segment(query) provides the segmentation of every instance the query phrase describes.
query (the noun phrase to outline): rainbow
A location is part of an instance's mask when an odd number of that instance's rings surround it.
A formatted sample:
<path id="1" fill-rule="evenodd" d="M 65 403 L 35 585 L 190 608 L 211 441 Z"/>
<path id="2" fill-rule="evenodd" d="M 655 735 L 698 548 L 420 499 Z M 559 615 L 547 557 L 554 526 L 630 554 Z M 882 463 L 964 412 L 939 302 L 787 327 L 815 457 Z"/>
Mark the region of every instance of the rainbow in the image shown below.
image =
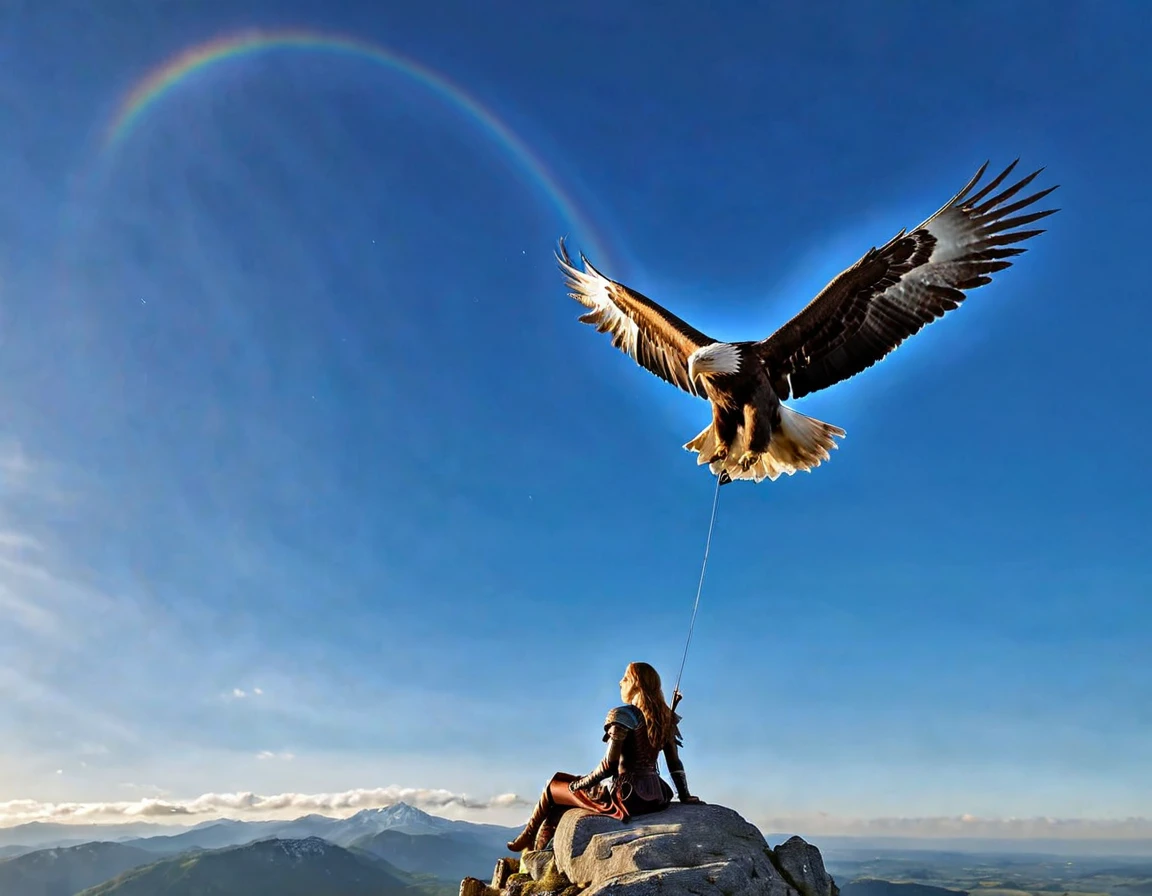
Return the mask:
<path id="1" fill-rule="evenodd" d="M 104 135 L 104 151 L 111 151 L 127 137 L 148 111 L 177 86 L 197 73 L 223 61 L 276 49 L 292 49 L 340 53 L 366 59 L 409 77 L 433 91 L 463 112 L 489 134 L 527 171 L 567 222 L 583 235 L 592 253 L 611 262 L 612 258 L 589 220 L 544 163 L 516 133 L 463 89 L 440 74 L 410 59 L 376 44 L 355 38 L 296 29 L 246 31 L 213 39 L 186 49 L 149 71 L 126 95 L 117 107 Z"/>

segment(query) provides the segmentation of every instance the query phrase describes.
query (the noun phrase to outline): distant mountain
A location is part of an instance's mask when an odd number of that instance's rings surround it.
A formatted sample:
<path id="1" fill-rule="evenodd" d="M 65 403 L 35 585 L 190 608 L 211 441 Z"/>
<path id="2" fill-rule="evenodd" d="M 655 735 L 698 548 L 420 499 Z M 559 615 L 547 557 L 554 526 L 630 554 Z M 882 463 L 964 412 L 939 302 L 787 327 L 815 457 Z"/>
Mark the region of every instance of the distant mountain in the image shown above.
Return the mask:
<path id="1" fill-rule="evenodd" d="M 324 894 L 343 896 L 411 896 L 419 892 L 412 877 L 369 855 L 348 850 L 316 837 L 300 840 L 265 840 L 239 847 L 208 851 L 166 859 L 128 872 L 83 892 L 78 896 L 320 896 Z"/>
<path id="2" fill-rule="evenodd" d="M 352 846 L 374 855 L 407 872 L 433 875 L 439 878 L 457 883 L 465 877 L 487 878 L 498 858 L 508 852 L 503 844 L 488 843 L 482 838 L 454 832 L 419 835 L 391 829 L 365 836 L 353 841 Z"/>
<path id="3" fill-rule="evenodd" d="M 269 840 L 306 841 L 319 838 L 339 847 L 355 847 L 363 851 L 362 860 L 387 862 L 392 872 L 405 876 L 405 885 L 422 885 L 410 875 L 427 875 L 440 880 L 423 882 L 438 889 L 447 880 L 456 885 L 465 876 L 487 877 L 496 859 L 506 851 L 504 845 L 519 829 L 439 818 L 401 802 L 383 809 L 366 809 L 344 819 L 313 814 L 286 821 L 213 820 L 188 828 L 150 824 L 112 825 L 76 825 L 33 823 L 2 832 L 32 840 L 32 846 L 9 844 L 12 852 L 28 853 L 29 862 L 6 869 L 12 880 L 39 880 L 43 877 L 21 875 L 36 862 L 46 861 L 49 853 L 61 856 L 49 863 L 75 875 L 76 885 L 62 896 L 71 896 L 85 887 L 92 887 L 124 871 L 178 856 L 183 860 L 198 852 L 225 850 Z M 37 847 L 40 842 L 64 839 L 64 847 L 72 847 L 74 837 L 88 835 L 90 851 L 85 852 L 83 840 L 74 851 L 64 848 L 45 852 Z M 23 896 L 23 891 L 0 883 L 0 896 Z M 32 896 L 55 894 L 55 889 L 32 890 Z M 52 881 L 72 880 L 62 870 Z M 132 837 L 132 833 L 144 831 L 152 836 Z M 114 852 L 116 846 L 127 847 L 126 851 Z"/>
<path id="4" fill-rule="evenodd" d="M 97 841 L 114 842 L 184 830 L 184 827 L 174 827 L 147 822 L 118 824 L 72 824 L 48 822 L 32 822 L 11 827 L 0 827 L 0 848 L 15 845 L 36 849 L 54 846 L 65 846 Z"/>
<path id="5" fill-rule="evenodd" d="M 21 845 L 9 845 L 0 847 L 0 860 L 6 859 L 28 853 L 34 851 L 34 848 Z"/>
<path id="6" fill-rule="evenodd" d="M 841 896 L 969 896 L 968 891 L 961 891 L 932 886 L 913 883 L 893 883 L 885 880 L 869 879 L 863 879 L 839 885 Z"/>
<path id="7" fill-rule="evenodd" d="M 4 896 L 69 896 L 131 869 L 154 861 L 154 856 L 143 850 L 117 843 L 93 842 L 78 846 L 34 851 L 18 857 L 0 861 L 0 893 Z"/>
<path id="8" fill-rule="evenodd" d="M 338 845 L 347 846 L 361 839 L 389 830 L 415 835 L 435 835 L 452 834 L 460 837 L 477 839 L 497 850 L 516 832 L 511 828 L 446 819 L 431 815 L 401 802 L 382 809 L 366 809 L 344 819 L 312 814 L 289 821 L 255 821 L 223 820 L 197 827 L 172 836 L 152 837 L 128 841 L 133 845 L 160 855 L 174 855 L 190 848 L 215 849 L 273 838 L 287 839 L 322 838 Z"/>
<path id="9" fill-rule="evenodd" d="M 336 821 L 327 831 L 324 837 L 338 843 L 349 843 L 364 836 L 387 830 L 394 830 L 415 835 L 437 834 L 457 830 L 464 824 L 465 829 L 473 827 L 467 822 L 457 822 L 431 815 L 403 802 L 385 808 L 363 810 L 346 819 Z"/>
<path id="10" fill-rule="evenodd" d="M 173 835 L 149 837 L 125 841 L 130 845 L 160 856 L 173 856 L 190 849 L 219 849 L 277 837 L 284 826 L 293 823 L 276 821 L 252 822 L 221 820 Z M 296 837 L 301 839 L 315 833 L 310 831 Z"/>

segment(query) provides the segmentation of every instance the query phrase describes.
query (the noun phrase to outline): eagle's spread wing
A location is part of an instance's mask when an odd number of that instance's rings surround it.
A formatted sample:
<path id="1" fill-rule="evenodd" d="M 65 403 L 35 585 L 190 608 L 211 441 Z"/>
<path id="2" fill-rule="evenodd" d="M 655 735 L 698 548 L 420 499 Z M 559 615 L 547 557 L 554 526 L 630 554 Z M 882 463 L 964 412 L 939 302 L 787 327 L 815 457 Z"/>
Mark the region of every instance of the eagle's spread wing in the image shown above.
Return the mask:
<path id="1" fill-rule="evenodd" d="M 705 392 L 699 381 L 690 381 L 688 373 L 688 358 L 696 350 L 716 341 L 695 329 L 645 296 L 600 274 L 581 253 L 580 257 L 585 269 L 582 273 L 574 267 L 561 238 L 557 260 L 571 291 L 570 296 L 591 310 L 578 319 L 612 335 L 612 344 L 652 373 L 691 394 L 703 397 Z"/>
<path id="2" fill-rule="evenodd" d="M 1018 244 L 1045 231 L 1016 229 L 1056 212 L 1058 208 L 1012 216 L 1057 188 L 1053 187 L 1005 205 L 1041 172 L 1037 171 L 990 197 L 1015 166 L 1015 162 L 971 197 L 967 196 L 986 171 L 987 161 L 965 187 L 939 211 L 910 233 L 901 232 L 879 249 L 875 248 L 829 283 L 813 301 L 769 338 L 757 345 L 781 398 L 798 398 L 847 379 L 876 363 L 931 321 L 954 309 L 966 298 L 965 292 L 991 282 L 991 274 L 1012 265 L 1007 259 L 1027 251 Z"/>

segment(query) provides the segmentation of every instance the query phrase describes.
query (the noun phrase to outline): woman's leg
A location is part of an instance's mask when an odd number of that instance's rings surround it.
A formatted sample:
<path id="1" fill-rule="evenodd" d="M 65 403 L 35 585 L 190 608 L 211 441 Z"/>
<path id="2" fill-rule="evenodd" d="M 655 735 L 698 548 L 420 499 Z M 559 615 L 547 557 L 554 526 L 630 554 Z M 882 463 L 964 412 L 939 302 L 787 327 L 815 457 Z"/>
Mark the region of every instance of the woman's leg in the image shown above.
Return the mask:
<path id="1" fill-rule="evenodd" d="M 552 837 L 564 811 L 569 808 L 582 808 L 600 812 L 606 803 L 603 799 L 596 799 L 602 792 L 602 788 L 596 788 L 591 792 L 585 791 L 573 792 L 568 788 L 571 782 L 577 780 L 577 776 L 568 773 L 558 772 L 548 782 L 527 824 L 517 838 L 506 845 L 510 851 L 518 852 L 531 847 L 537 849 L 543 848 Z"/>
<path id="2" fill-rule="evenodd" d="M 520 852 L 532 846 L 536 838 L 537 830 L 541 827 L 553 805 L 549 785 L 545 787 L 525 827 L 517 837 L 506 844 L 508 849 L 513 852 Z"/>

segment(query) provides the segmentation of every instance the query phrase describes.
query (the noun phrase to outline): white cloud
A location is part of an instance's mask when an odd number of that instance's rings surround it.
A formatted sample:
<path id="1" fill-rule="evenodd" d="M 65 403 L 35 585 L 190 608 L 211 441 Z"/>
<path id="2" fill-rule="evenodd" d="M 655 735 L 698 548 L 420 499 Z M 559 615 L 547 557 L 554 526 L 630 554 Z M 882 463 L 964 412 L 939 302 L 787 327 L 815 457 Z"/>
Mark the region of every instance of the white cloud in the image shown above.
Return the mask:
<path id="1" fill-rule="evenodd" d="M 0 611 L 17 625 L 31 633 L 43 636 L 57 634 L 59 627 L 59 618 L 56 614 L 20 593 L 0 577 Z"/>
<path id="2" fill-rule="evenodd" d="M 6 531 L 0 530 L 0 548 L 7 549 L 14 552 L 24 550 L 39 551 L 43 549 L 42 545 L 38 540 L 31 536 L 26 534 L 14 531 Z"/>
<path id="3" fill-rule="evenodd" d="M 230 693 L 223 695 L 225 700 L 243 700 L 252 697 L 258 697 L 263 695 L 264 691 L 258 687 L 253 688 L 249 691 L 235 686 Z"/>
<path id="4" fill-rule="evenodd" d="M 514 794 L 502 794 L 486 799 L 479 799 L 446 790 L 390 786 L 382 788 L 349 790 L 337 793 L 288 793 L 261 795 L 250 792 L 228 793 L 208 793 L 192 799 L 180 800 L 153 798 L 115 802 L 57 803 L 23 800 L 0 802 L 0 825 L 42 820 L 100 822 L 139 817 L 155 818 L 205 816 L 291 817 L 314 812 L 342 815 L 368 808 L 382 808 L 401 802 L 426 810 L 453 808 L 484 809 L 504 809 L 528 804 Z"/>
<path id="5" fill-rule="evenodd" d="M 41 463 L 33 463 L 17 443 L 0 443 L 0 562 L 0 614 L 13 620 L 19 629 L 42 640 L 51 639 L 56 646 L 74 645 L 79 642 L 74 636 L 77 630 L 91 627 L 95 621 L 103 620 L 105 624 L 117 618 L 124 609 L 122 602 L 86 582 L 81 571 L 71 568 L 28 529 L 35 529 L 36 507 L 57 498 L 56 486 Z"/>
<path id="6" fill-rule="evenodd" d="M 140 736 L 131 728 L 123 724 L 118 718 L 75 700 L 59 689 L 45 684 L 10 667 L 0 666 L 0 696 L 7 698 L 14 704 L 22 704 L 61 718 L 66 718 L 76 726 L 91 732 L 98 731 L 121 743 L 137 743 Z M 101 747 L 98 752 L 107 752 L 107 747 Z"/>

